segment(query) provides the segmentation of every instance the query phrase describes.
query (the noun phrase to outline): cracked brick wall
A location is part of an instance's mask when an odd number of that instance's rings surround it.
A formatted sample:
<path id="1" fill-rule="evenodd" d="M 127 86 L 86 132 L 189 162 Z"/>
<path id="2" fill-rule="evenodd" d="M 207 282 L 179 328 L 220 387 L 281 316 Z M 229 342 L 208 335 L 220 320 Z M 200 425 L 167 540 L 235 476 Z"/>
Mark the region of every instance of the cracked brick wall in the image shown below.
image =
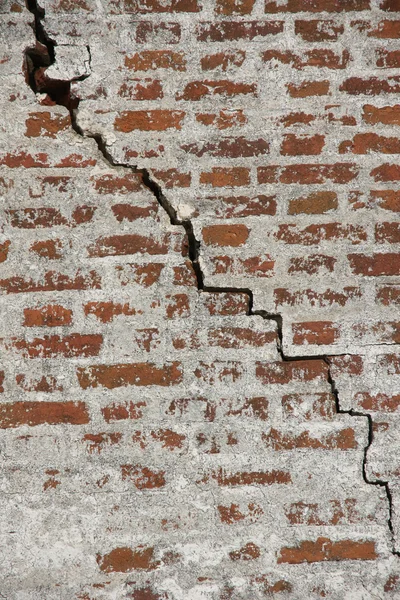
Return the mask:
<path id="1" fill-rule="evenodd" d="M 400 504 L 399 383 L 400 197 L 399 136 L 400 5 L 394 0 L 286 0 L 44 0 L 40 2 L 0 1 L 2 97 L 0 173 L 2 231 L 0 240 L 1 366 L 0 424 L 2 553 L 0 599 L 249 600 L 267 598 L 357 600 L 400 597 Z"/>

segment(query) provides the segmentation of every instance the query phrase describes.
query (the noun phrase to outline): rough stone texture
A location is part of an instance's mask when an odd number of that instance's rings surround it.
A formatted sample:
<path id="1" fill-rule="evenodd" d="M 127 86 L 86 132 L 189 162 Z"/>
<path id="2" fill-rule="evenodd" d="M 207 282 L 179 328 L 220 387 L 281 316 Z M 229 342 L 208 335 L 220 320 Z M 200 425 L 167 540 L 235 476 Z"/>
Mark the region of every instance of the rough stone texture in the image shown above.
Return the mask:
<path id="1" fill-rule="evenodd" d="M 270 598 L 357 600 L 400 597 L 400 587 L 399 344 L 400 253 L 399 137 L 400 6 L 392 0 L 325 0 L 277 2 L 257 0 L 43 0 L 42 5 L 4 0 L 0 3 L 2 102 L 0 177 L 2 224 L 0 243 L 0 328 L 1 528 L 2 534 L 0 599 L 248 600 Z"/>

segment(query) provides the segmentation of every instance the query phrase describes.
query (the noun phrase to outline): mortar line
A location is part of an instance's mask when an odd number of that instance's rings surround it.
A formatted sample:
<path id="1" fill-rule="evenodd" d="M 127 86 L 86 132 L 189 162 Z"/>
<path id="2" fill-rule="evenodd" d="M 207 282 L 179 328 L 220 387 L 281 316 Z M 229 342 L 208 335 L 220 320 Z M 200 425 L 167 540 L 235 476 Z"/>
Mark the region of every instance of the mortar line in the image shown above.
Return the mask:
<path id="1" fill-rule="evenodd" d="M 391 553 L 400 557 L 400 550 L 395 550 L 395 545 L 393 521 L 393 501 L 389 483 L 382 480 L 369 481 L 367 474 L 367 455 L 374 439 L 372 415 L 351 409 L 345 410 L 340 407 L 339 392 L 331 371 L 331 358 L 335 356 L 346 356 L 346 354 L 290 356 L 283 351 L 283 322 L 282 315 L 261 310 L 253 311 L 253 291 L 248 288 L 241 288 L 206 286 L 204 282 L 204 276 L 199 261 L 201 243 L 196 239 L 193 225 L 190 219 L 179 220 L 177 211 L 166 197 L 159 183 L 153 179 L 148 169 L 117 162 L 107 148 L 104 138 L 101 134 L 86 134 L 77 123 L 77 113 L 80 99 L 71 95 L 71 82 L 87 79 L 91 74 L 81 76 L 67 82 L 63 81 L 49 80 L 49 89 L 44 85 L 39 91 L 36 85 L 35 72 L 38 68 L 51 66 L 55 61 L 55 48 L 58 44 L 47 35 L 42 22 L 45 17 L 45 10 L 39 5 L 37 0 L 25 0 L 28 9 L 34 17 L 33 30 L 37 41 L 42 47 L 25 49 L 25 58 L 28 74 L 27 83 L 36 95 L 38 92 L 47 93 L 56 104 L 64 106 L 69 110 L 72 128 L 81 138 L 92 138 L 96 143 L 99 152 L 105 161 L 113 168 L 123 168 L 132 173 L 141 174 L 144 185 L 150 190 L 160 206 L 164 209 L 169 218 L 172 225 L 184 228 L 188 241 L 189 256 L 196 278 L 198 292 L 215 293 L 245 293 L 248 297 L 248 316 L 258 316 L 266 320 L 275 321 L 278 335 L 277 350 L 282 362 L 294 362 L 303 360 L 322 361 L 327 365 L 327 381 L 330 386 L 334 400 L 337 414 L 346 414 L 350 416 L 363 417 L 367 419 L 368 429 L 367 443 L 364 449 L 362 468 L 363 478 L 366 484 L 380 487 L 384 489 L 387 497 L 389 517 L 387 521 L 392 543 Z M 89 63 L 91 59 L 90 46 L 86 46 L 89 54 Z"/>

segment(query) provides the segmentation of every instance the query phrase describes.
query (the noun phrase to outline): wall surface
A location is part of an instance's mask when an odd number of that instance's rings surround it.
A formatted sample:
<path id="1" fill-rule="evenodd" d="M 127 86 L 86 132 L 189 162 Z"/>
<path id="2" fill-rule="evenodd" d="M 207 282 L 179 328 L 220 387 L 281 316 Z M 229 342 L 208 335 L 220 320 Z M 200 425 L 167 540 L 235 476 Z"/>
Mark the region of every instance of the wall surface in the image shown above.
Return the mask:
<path id="1" fill-rule="evenodd" d="M 368 600 L 400 598 L 400 223 L 400 72 L 400 5 L 398 0 L 46 0 L 0 0 L 0 70 L 2 83 L 0 141 L 1 234 L 0 239 L 0 532 L 0 598 L 12 600 L 223 600 L 293 599 Z"/>

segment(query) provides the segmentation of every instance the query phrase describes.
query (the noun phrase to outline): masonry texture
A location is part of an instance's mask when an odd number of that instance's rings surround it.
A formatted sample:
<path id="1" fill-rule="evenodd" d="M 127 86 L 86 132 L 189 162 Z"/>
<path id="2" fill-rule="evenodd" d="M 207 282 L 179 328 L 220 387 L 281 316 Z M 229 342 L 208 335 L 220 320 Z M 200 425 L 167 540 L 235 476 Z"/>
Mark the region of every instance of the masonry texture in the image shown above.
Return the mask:
<path id="1" fill-rule="evenodd" d="M 255 600 L 263 598 L 353 600 L 400 599 L 400 250 L 400 74 L 400 5 L 398 0 L 45 0 L 0 0 L 1 127 L 0 132 L 1 235 L 0 240 L 0 520 L 1 524 L 0 599 L 17 600 Z"/>

